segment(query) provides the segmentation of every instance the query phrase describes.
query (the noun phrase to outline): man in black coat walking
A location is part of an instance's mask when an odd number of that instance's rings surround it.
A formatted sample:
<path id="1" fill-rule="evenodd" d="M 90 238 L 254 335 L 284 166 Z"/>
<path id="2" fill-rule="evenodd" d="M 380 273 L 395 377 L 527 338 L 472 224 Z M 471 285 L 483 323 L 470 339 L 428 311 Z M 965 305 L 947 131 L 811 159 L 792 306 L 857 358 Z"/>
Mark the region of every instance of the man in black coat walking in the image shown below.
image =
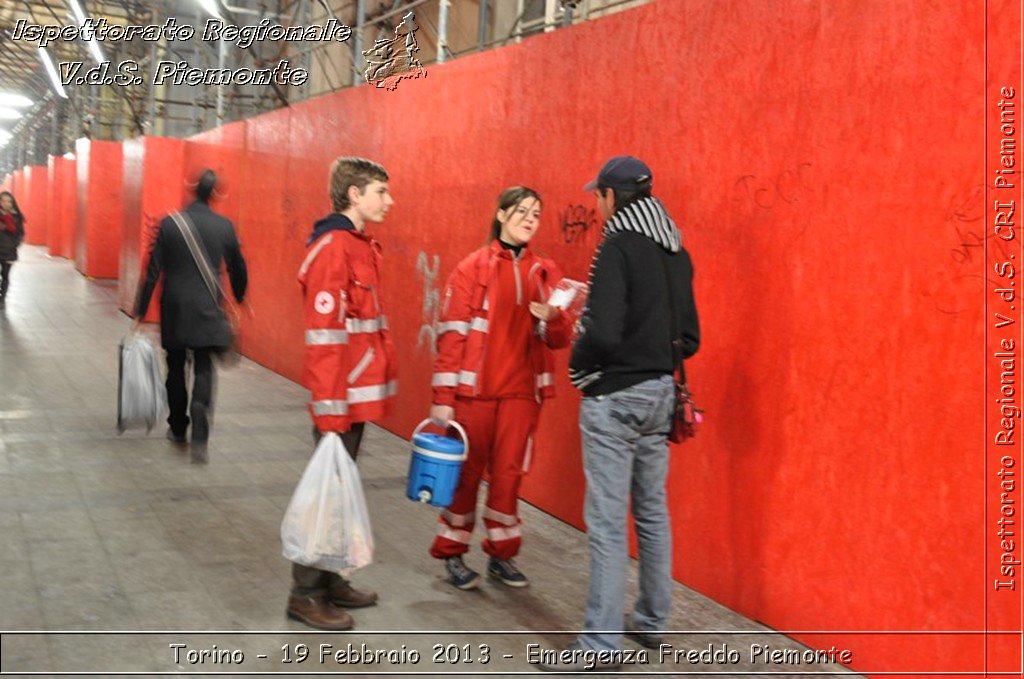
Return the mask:
<path id="1" fill-rule="evenodd" d="M 212 356 L 227 349 L 232 343 L 232 331 L 221 305 L 220 275 L 221 263 L 225 263 L 234 297 L 241 304 L 247 287 L 247 270 L 232 222 L 210 210 L 209 202 L 216 184 L 216 174 L 206 169 L 196 186 L 196 200 L 184 209 L 180 226 L 171 216 L 163 218 L 152 249 L 144 282 L 141 286 L 134 314 L 138 324 L 144 318 L 158 280 L 163 272 L 164 282 L 160 303 L 162 347 L 167 351 L 168 374 L 166 383 L 170 413 L 168 438 L 178 445 L 186 445 L 186 430 L 191 422 L 191 457 L 193 462 L 206 463 L 213 390 Z M 187 241 L 182 227 L 196 236 L 193 244 L 214 275 L 214 291 L 210 289 Z M 192 352 L 195 369 L 191 407 L 188 406 L 185 372 L 188 351 Z"/>

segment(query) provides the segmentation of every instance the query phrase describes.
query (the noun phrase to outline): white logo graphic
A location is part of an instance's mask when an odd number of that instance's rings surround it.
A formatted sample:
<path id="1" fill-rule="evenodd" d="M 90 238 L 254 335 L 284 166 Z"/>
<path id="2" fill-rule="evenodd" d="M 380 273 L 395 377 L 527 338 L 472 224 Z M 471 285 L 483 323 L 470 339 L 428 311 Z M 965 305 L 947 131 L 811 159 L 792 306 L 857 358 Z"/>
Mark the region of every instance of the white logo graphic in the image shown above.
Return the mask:
<path id="1" fill-rule="evenodd" d="M 317 293 L 314 302 L 314 308 L 318 313 L 326 315 L 332 313 L 335 307 L 333 295 L 327 291 L 321 291 Z"/>

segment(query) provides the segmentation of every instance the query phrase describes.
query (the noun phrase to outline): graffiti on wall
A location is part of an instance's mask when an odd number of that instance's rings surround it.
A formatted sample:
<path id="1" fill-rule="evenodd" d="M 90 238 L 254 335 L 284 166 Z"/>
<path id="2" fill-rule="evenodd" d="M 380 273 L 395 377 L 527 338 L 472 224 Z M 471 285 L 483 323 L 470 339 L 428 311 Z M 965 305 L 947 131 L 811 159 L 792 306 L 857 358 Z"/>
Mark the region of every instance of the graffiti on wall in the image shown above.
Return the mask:
<path id="1" fill-rule="evenodd" d="M 416 265 L 417 273 L 423 277 L 423 293 L 422 316 L 423 323 L 420 328 L 417 340 L 417 348 L 422 348 L 424 344 L 428 344 L 432 356 L 436 355 L 437 327 L 440 309 L 440 291 L 438 287 L 437 280 L 440 267 L 440 255 L 433 255 L 432 267 L 429 255 L 422 250 L 418 256 Z"/>
<path id="2" fill-rule="evenodd" d="M 571 243 L 584 240 L 587 234 L 598 225 L 596 210 L 587 208 L 583 205 L 568 205 L 559 215 L 560 232 L 565 243 Z"/>

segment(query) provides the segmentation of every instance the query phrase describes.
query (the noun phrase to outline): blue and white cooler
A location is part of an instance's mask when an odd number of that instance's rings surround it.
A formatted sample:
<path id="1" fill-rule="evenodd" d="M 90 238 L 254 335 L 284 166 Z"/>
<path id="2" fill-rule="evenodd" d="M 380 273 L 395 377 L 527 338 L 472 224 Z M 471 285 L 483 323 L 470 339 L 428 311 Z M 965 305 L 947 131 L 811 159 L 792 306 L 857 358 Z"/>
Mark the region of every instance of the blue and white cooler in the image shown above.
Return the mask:
<path id="1" fill-rule="evenodd" d="M 406 495 L 411 500 L 442 508 L 449 506 L 453 500 L 458 483 L 462 464 L 468 455 L 469 443 L 464 429 L 455 420 L 448 423 L 462 436 L 462 441 L 441 435 L 429 433 L 421 433 L 423 428 L 430 423 L 429 417 L 419 424 L 412 435 L 413 450 L 410 463 Z"/>

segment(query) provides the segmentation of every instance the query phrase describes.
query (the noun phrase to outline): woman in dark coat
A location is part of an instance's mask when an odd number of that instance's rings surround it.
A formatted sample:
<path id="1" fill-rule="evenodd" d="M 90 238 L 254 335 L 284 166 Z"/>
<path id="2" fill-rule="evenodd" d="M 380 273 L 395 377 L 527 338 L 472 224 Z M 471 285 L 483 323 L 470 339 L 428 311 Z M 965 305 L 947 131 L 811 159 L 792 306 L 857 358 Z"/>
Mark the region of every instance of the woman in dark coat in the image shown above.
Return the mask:
<path id="1" fill-rule="evenodd" d="M 18 257 L 17 249 L 24 237 L 24 218 L 12 193 L 5 191 L 0 194 L 0 309 L 5 305 L 5 298 L 9 287 L 10 273 L 13 263 Z"/>
<path id="2" fill-rule="evenodd" d="M 164 284 L 160 302 L 162 347 L 167 351 L 169 423 L 168 439 L 181 446 L 187 444 L 186 431 L 191 423 L 192 462 L 207 462 L 206 445 L 209 433 L 209 418 L 212 408 L 213 376 L 212 355 L 228 349 L 232 340 L 232 331 L 220 303 L 219 284 L 215 300 L 179 227 L 171 217 L 164 217 L 151 252 L 145 278 L 142 284 L 134 315 L 140 322 L 145 316 L 158 279 L 163 275 Z M 222 261 L 226 266 L 234 298 L 241 304 L 247 287 L 247 271 L 233 225 L 229 220 L 213 212 L 208 204 L 216 184 L 216 175 L 208 169 L 202 175 L 196 188 L 196 200 L 182 211 L 185 224 L 195 232 L 201 251 L 218 282 Z M 186 386 L 185 369 L 189 351 L 193 358 L 195 373 L 190 407 Z"/>

